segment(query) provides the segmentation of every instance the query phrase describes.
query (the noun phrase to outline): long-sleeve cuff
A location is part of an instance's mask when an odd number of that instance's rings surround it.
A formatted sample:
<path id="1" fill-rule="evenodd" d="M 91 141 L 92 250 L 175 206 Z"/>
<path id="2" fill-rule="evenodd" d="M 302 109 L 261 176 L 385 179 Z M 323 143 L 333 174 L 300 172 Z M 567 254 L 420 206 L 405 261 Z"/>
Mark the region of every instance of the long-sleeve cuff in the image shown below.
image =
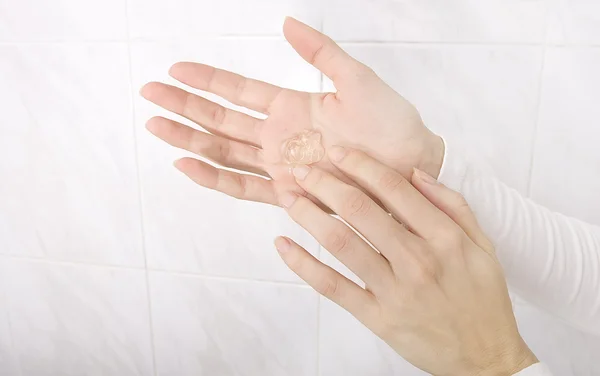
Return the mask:
<path id="1" fill-rule="evenodd" d="M 535 364 L 530 366 L 512 376 L 552 376 L 552 374 L 549 368 L 545 365 L 541 363 L 537 363 Z"/>
<path id="2" fill-rule="evenodd" d="M 461 192 L 462 185 L 467 173 L 468 166 L 462 154 L 465 150 L 460 150 L 460 146 L 455 143 L 449 142 L 446 138 L 442 138 L 445 146 L 444 156 L 442 166 L 438 177 L 438 181 L 454 191 Z"/>

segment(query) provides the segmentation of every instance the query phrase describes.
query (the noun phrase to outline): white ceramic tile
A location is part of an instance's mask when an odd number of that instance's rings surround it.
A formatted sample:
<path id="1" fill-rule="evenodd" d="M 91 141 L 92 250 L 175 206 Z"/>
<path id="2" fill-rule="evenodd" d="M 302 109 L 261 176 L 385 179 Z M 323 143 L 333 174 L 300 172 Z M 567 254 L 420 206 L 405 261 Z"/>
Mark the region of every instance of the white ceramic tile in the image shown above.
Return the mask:
<path id="1" fill-rule="evenodd" d="M 550 367 L 554 375 L 568 376 L 591 375 L 600 375 L 600 365 L 597 356 L 600 352 L 600 337 L 593 337 L 575 330 L 557 319 L 517 298 L 514 305 L 520 332 L 526 342 L 539 359 Z"/>
<path id="2" fill-rule="evenodd" d="M 470 0 L 449 1 L 439 0 L 423 0 L 419 1 L 405 0 L 330 0 L 325 2 L 323 25 L 324 31 L 339 40 L 418 41 L 463 42 L 501 42 L 522 43 L 541 42 L 544 38 L 545 19 L 547 0 L 491 0 L 486 1 Z"/>
<path id="3" fill-rule="evenodd" d="M 0 41 L 52 41 L 75 40 L 96 40 L 125 39 L 127 32 L 125 0 L 55 0 L 51 1 L 41 0 L 0 0 Z"/>
<path id="4" fill-rule="evenodd" d="M 324 376 L 387 376 L 392 375 L 415 376 L 422 376 L 427 375 L 404 360 L 386 344 L 346 311 L 325 298 L 321 298 L 320 311 L 320 374 Z"/>
<path id="5" fill-rule="evenodd" d="M 184 0 L 173 0 L 169 1 L 155 0 L 129 0 L 129 16 L 131 24 L 131 37 L 136 38 L 151 38 L 174 37 L 192 38 L 199 36 L 232 35 L 280 35 L 285 16 L 293 16 L 315 27 L 319 27 L 321 8 L 319 0 L 257 0 L 253 1 L 237 0 L 206 1 Z"/>
<path id="6" fill-rule="evenodd" d="M 173 375 L 266 376 L 288 375 L 293 376 L 311 376 L 316 374 L 317 350 L 317 295 L 308 287 L 267 283 L 205 279 L 201 277 L 176 275 L 158 272 L 151 272 L 151 289 L 152 313 L 155 337 L 157 374 L 161 376 Z"/>
<path id="7" fill-rule="evenodd" d="M 207 274 L 278 280 L 299 280 L 283 263 L 274 248 L 273 239 L 278 235 L 289 235 L 312 252 L 318 252 L 317 243 L 306 233 L 293 223 L 281 209 L 260 204 L 242 202 L 198 186 L 172 167 L 172 161 L 189 154 L 171 147 L 148 133 L 144 128 L 144 123 L 154 115 L 172 116 L 138 96 L 136 103 L 136 127 L 139 145 L 146 241 L 149 265 L 154 268 L 173 270 L 199 272 Z M 134 86 L 140 87 L 147 81 L 165 79 L 169 66 L 180 60 L 192 60 L 215 65 L 281 85 L 302 90 L 318 90 L 320 76 L 314 69 L 300 59 L 283 41 L 227 41 L 209 40 L 192 45 L 143 43 L 133 45 Z M 165 80 L 171 83 L 175 80 Z"/>
<path id="8" fill-rule="evenodd" d="M 587 44 L 600 45 L 600 3 L 596 0 L 552 0 L 548 18 L 548 40 L 550 43 L 567 44 Z"/>
<path id="9" fill-rule="evenodd" d="M 147 294 L 144 272 L 134 270 L 52 264 L 44 262 L 14 259 L 3 264 L 0 272 L 7 286 L 8 304 L 15 350 L 24 374 L 29 376 L 134 375 L 152 375 L 152 359 Z"/>
<path id="10" fill-rule="evenodd" d="M 496 175 L 515 189 L 525 192 L 529 176 L 532 143 L 537 111 L 540 72 L 542 59 L 541 49 L 533 47 L 432 46 L 367 45 L 342 44 L 350 53 L 374 69 L 389 84 L 418 108 L 427 126 L 442 135 L 460 138 L 476 152 L 487 159 Z M 331 89 L 331 84 L 326 81 L 326 88 Z"/>
<path id="11" fill-rule="evenodd" d="M 600 129 L 596 125 L 600 116 L 600 73 L 597 69 L 600 65 L 600 48 L 550 48 L 547 52 L 544 73 L 539 129 L 536 141 L 532 182 L 532 198 L 541 204 L 559 212 L 600 225 L 600 202 L 597 195 L 600 190 L 600 150 L 597 143 L 600 138 Z"/>
<path id="12" fill-rule="evenodd" d="M 14 355 L 12 343 L 12 335 L 9 321 L 8 308 L 8 302 L 6 298 L 6 292 L 7 284 L 5 280 L 0 277 L 0 376 L 16 376 L 20 375 L 20 370 L 15 356 Z M 0 256 L 0 268 L 6 261 L 3 256 Z"/>
<path id="13" fill-rule="evenodd" d="M 0 252 L 63 260 L 129 265 L 143 265 L 135 159 L 130 89 L 126 46 L 118 44 L 103 44 L 51 45 L 29 44 L 0 47 L 0 100 L 3 104 L 3 120 L 0 124 L 0 196 L 8 199 L 0 200 Z"/>

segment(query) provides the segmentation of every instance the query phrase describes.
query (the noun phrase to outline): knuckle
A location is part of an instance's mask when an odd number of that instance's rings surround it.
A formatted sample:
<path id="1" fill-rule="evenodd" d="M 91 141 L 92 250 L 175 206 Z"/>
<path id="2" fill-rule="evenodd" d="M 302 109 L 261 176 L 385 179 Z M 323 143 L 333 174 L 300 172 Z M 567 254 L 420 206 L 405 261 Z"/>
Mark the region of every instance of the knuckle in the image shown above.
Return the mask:
<path id="1" fill-rule="evenodd" d="M 244 78 L 240 76 L 238 80 L 235 85 L 234 91 L 235 93 L 235 97 L 239 99 L 242 98 L 245 92 L 246 88 L 247 80 Z"/>
<path id="2" fill-rule="evenodd" d="M 247 195 L 248 186 L 247 188 L 248 181 L 247 180 L 243 175 L 236 174 L 232 176 L 232 177 L 234 189 L 232 191 L 231 196 L 238 199 L 243 199 L 248 196 Z"/>
<path id="3" fill-rule="evenodd" d="M 343 207 L 344 212 L 349 216 L 355 217 L 358 216 L 367 216 L 370 211 L 372 207 L 372 203 L 365 194 L 357 189 L 352 189 L 345 199 Z"/>
<path id="4" fill-rule="evenodd" d="M 330 273 L 329 273 L 319 280 L 315 285 L 315 290 L 320 294 L 330 299 L 335 298 L 339 293 L 340 282 L 338 278 L 336 278 Z"/>
<path id="5" fill-rule="evenodd" d="M 207 73 L 206 84 L 208 89 L 211 90 L 213 89 L 217 80 L 217 76 L 218 72 L 216 68 L 211 67 L 208 74 Z"/>
<path id="6" fill-rule="evenodd" d="M 190 116 L 194 107 L 194 95 L 191 93 L 185 93 L 185 96 L 182 109 L 182 114 L 185 116 Z"/>
<path id="7" fill-rule="evenodd" d="M 437 278 L 437 269 L 433 263 L 424 260 L 420 260 L 413 269 L 412 274 L 412 282 L 416 287 L 429 285 L 436 282 Z"/>
<path id="8" fill-rule="evenodd" d="M 212 159 L 221 163 L 228 164 L 231 150 L 228 144 L 219 142 L 219 143 L 214 144 L 214 150 L 213 154 Z"/>
<path id="9" fill-rule="evenodd" d="M 403 188 L 409 182 L 398 173 L 394 171 L 388 170 L 383 173 L 379 179 L 378 184 L 382 190 L 386 192 L 390 192 L 397 191 Z"/>
<path id="10" fill-rule="evenodd" d="M 458 192 L 453 192 L 452 203 L 453 201 L 453 206 L 455 211 L 460 212 L 468 211 L 470 210 L 469 205 L 464 196 Z"/>
<path id="11" fill-rule="evenodd" d="M 327 250 L 333 254 L 337 257 L 343 254 L 349 253 L 351 249 L 350 244 L 351 238 L 354 234 L 347 227 L 340 224 L 337 229 L 333 230 L 326 236 L 323 244 Z"/>
<path id="12" fill-rule="evenodd" d="M 331 49 L 331 44 L 335 42 L 327 37 L 322 43 L 314 52 L 309 60 L 312 65 L 319 64 L 325 64 L 332 58 Z"/>
<path id="13" fill-rule="evenodd" d="M 468 206 L 468 204 L 465 198 L 462 194 L 458 192 L 454 192 L 454 196 L 455 205 L 461 207 Z"/>
<path id="14" fill-rule="evenodd" d="M 451 244 L 453 246 L 461 245 L 464 239 L 464 233 L 457 227 L 459 226 L 449 226 L 449 228 L 443 232 L 443 237 L 446 239 L 447 243 Z"/>
<path id="15" fill-rule="evenodd" d="M 212 112 L 211 117 L 212 122 L 216 125 L 220 125 L 224 124 L 226 118 L 227 112 L 225 108 L 217 104 Z"/>
<path id="16" fill-rule="evenodd" d="M 309 63 L 312 65 L 315 65 L 319 60 L 322 55 L 322 54 L 324 47 L 324 43 L 317 48 L 309 59 Z"/>
<path id="17" fill-rule="evenodd" d="M 465 243 L 466 235 L 458 225 L 449 225 L 447 226 L 441 226 L 438 231 L 437 235 L 432 239 L 432 245 L 437 249 L 441 250 L 445 250 L 445 254 L 456 255 L 461 253 Z"/>

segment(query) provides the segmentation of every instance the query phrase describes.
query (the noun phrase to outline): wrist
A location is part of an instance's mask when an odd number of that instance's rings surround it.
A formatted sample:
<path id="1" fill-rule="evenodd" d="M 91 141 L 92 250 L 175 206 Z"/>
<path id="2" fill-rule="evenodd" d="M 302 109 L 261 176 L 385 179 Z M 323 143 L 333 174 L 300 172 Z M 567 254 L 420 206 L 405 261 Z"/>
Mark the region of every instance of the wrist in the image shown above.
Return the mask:
<path id="1" fill-rule="evenodd" d="M 509 348 L 502 351 L 498 351 L 490 359 L 490 361 L 485 368 L 473 373 L 474 376 L 510 376 L 514 375 L 530 366 L 539 362 L 537 358 L 520 337 L 518 345 L 507 347 Z"/>
<path id="2" fill-rule="evenodd" d="M 443 140 L 440 136 L 430 133 L 430 136 L 426 142 L 422 151 L 421 163 L 416 167 L 432 176 L 436 179 L 439 175 L 443 164 L 445 149 L 445 145 Z"/>

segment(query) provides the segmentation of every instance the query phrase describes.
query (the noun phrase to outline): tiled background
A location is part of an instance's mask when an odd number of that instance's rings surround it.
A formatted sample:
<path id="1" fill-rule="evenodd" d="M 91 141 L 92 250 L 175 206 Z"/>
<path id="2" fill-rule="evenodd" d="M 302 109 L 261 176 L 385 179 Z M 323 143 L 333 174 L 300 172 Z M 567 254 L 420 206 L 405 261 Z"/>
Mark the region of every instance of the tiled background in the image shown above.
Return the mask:
<path id="1" fill-rule="evenodd" d="M 161 111 L 138 98 L 137 90 L 147 80 L 168 80 L 166 70 L 175 60 L 190 59 L 214 64 L 291 88 L 314 91 L 331 87 L 282 40 L 280 30 L 284 15 L 293 15 L 331 35 L 419 107 L 428 126 L 470 140 L 506 183 L 554 209 L 600 225 L 600 35 L 600 2 L 596 0 L 129 0 L 0 0 L 0 376 L 160 375 L 341 376 L 420 375 L 342 310 L 319 298 L 284 266 L 270 243 L 276 234 L 289 234 L 317 254 L 319 246 L 276 209 L 236 201 L 197 187 L 171 167 L 171 160 L 182 155 L 149 136 L 142 127 L 147 118 Z M 600 341 L 571 329 L 516 299 L 515 306 L 523 334 L 534 350 L 559 375 L 600 375 Z"/>

